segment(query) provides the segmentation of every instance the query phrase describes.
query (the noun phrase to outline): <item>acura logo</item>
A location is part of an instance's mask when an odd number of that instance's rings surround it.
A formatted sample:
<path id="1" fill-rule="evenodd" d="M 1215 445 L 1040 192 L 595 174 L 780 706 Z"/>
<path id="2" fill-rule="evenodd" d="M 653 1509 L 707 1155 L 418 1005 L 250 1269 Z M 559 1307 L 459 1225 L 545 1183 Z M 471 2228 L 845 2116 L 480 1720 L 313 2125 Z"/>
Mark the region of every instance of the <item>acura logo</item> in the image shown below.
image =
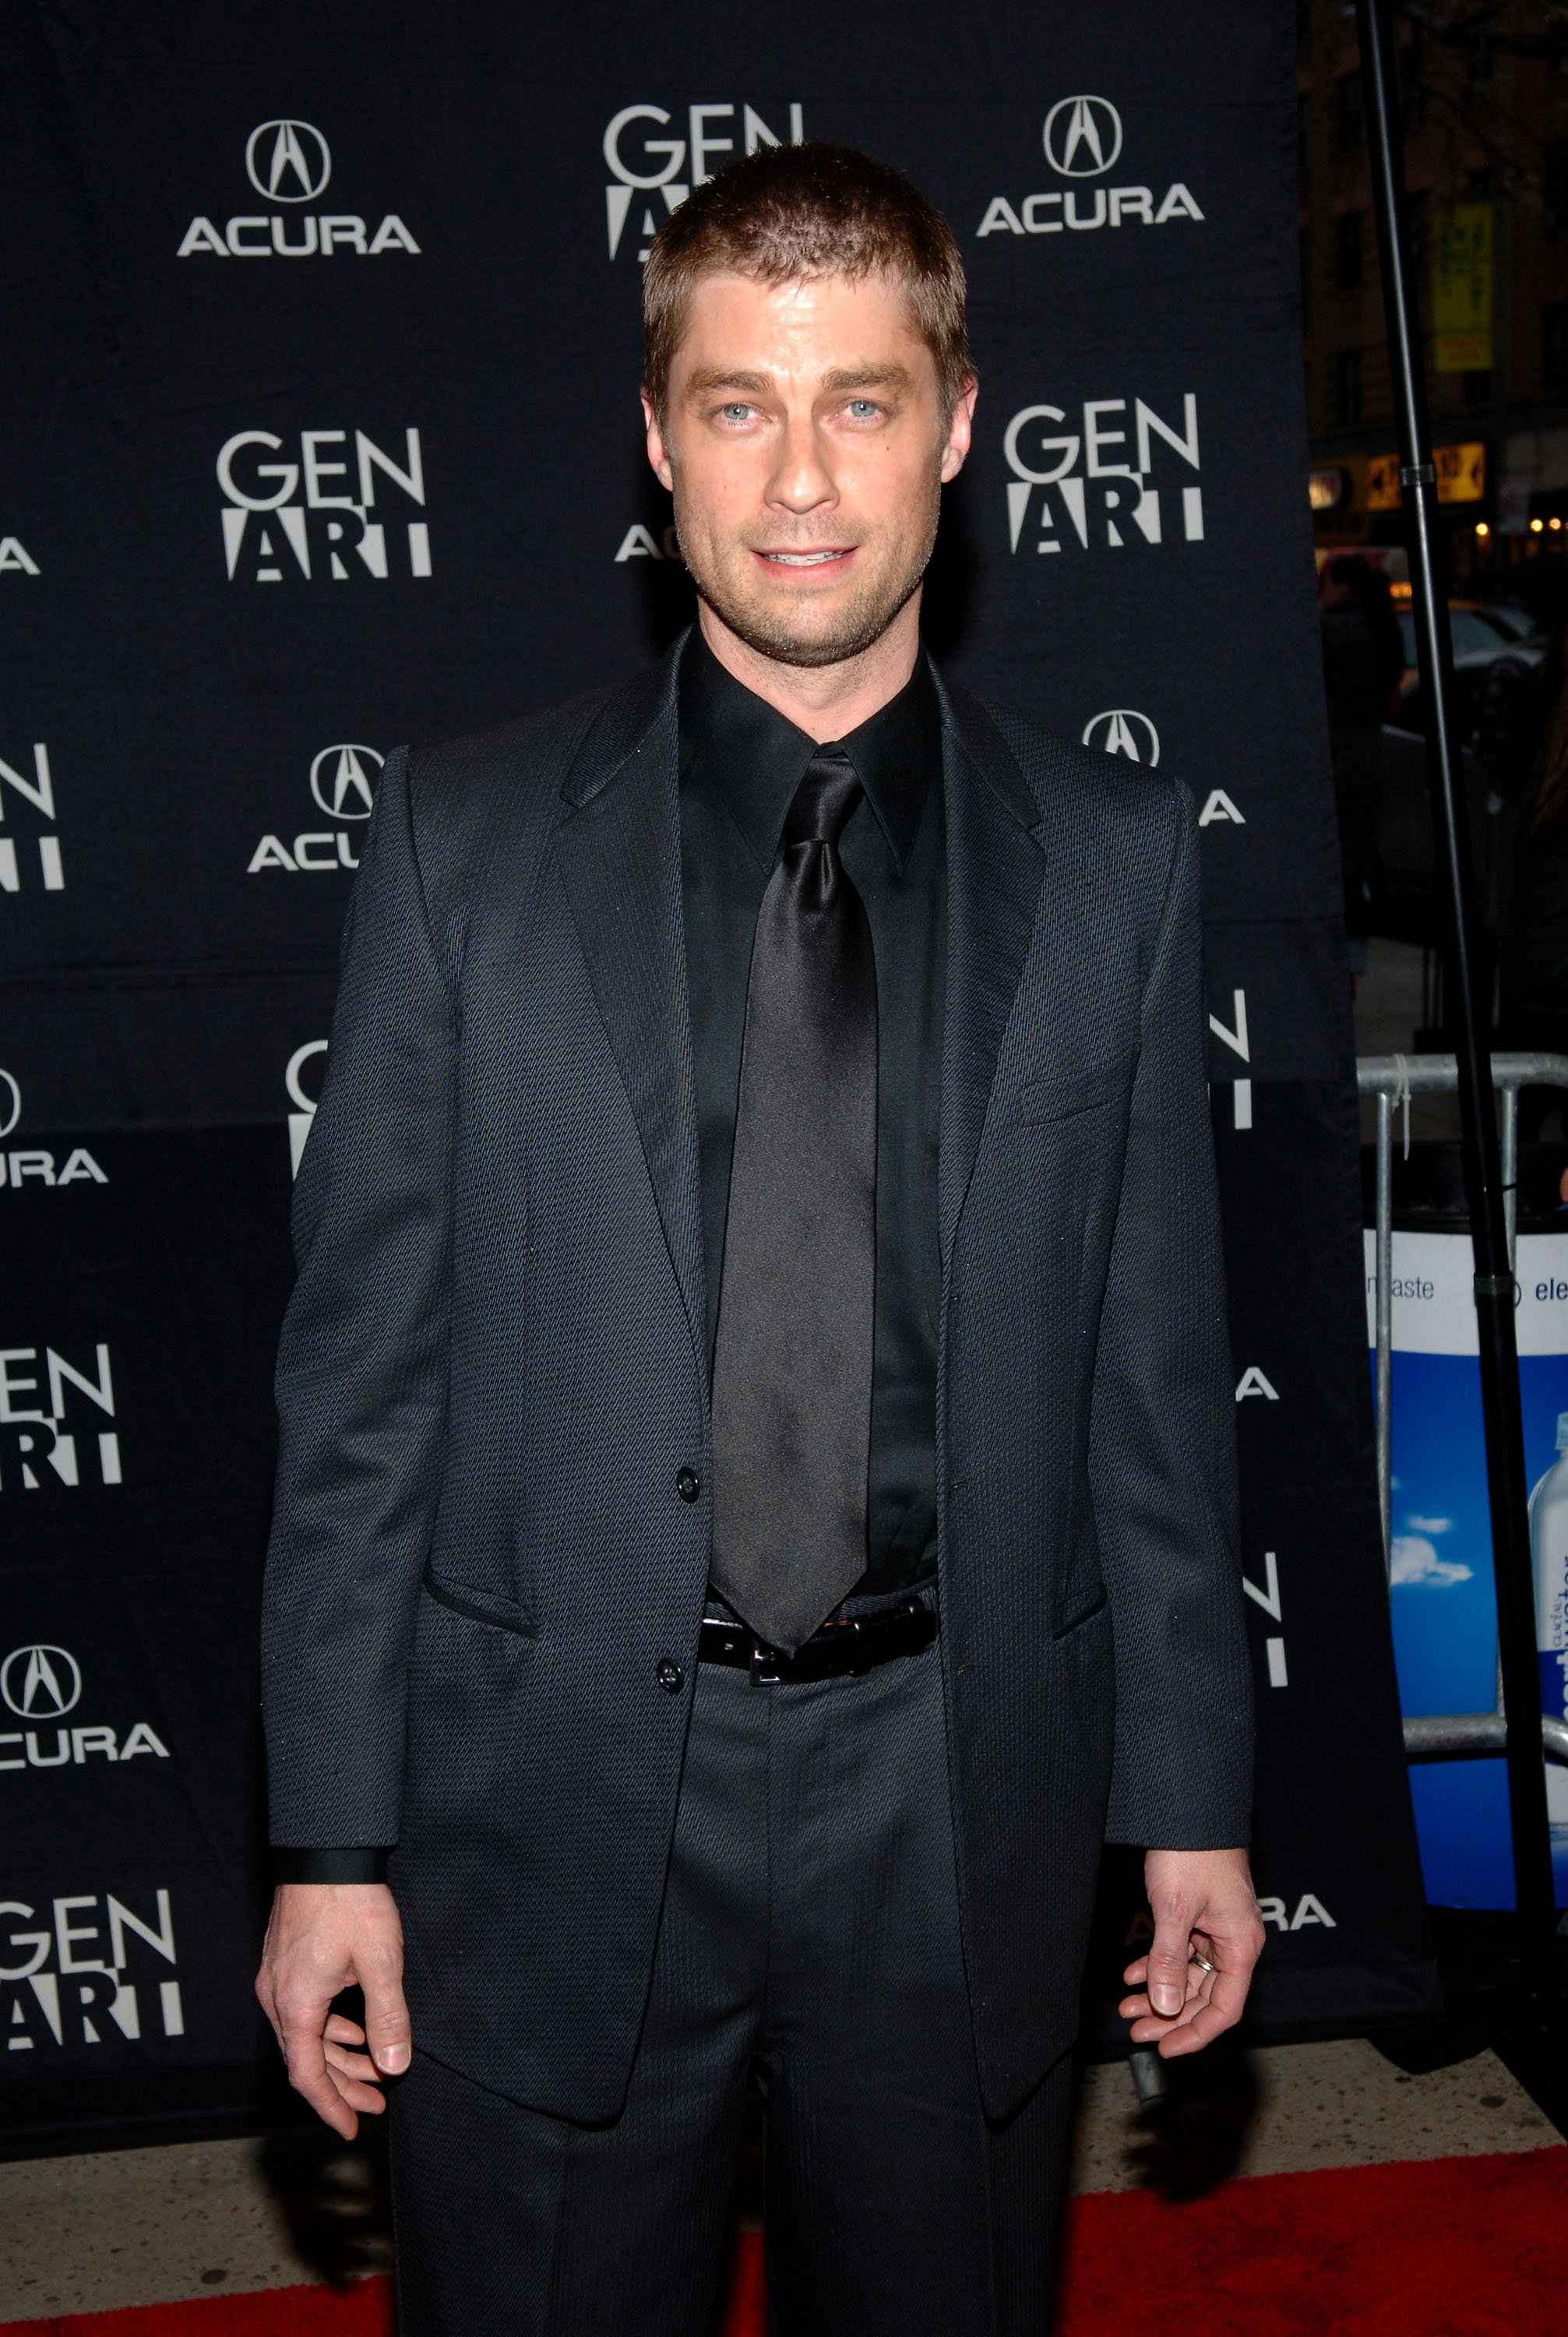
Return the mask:
<path id="1" fill-rule="evenodd" d="M 13 1714 L 24 1718 L 53 1719 L 65 1715 L 77 1705 L 83 1689 L 80 1667 L 70 1652 L 54 1646 L 33 1645 L 15 1649 L 0 1667 L 0 1695 Z"/>
<path id="2" fill-rule="evenodd" d="M 1108 101 L 1096 95 L 1079 95 L 1059 101 L 1047 114 L 1043 131 L 1045 157 L 1058 174 L 1068 177 L 1091 177 L 1111 170 L 1121 153 L 1122 136 L 1121 119 L 1116 108 Z"/>
<path id="3" fill-rule="evenodd" d="M 317 1109 L 317 1101 L 301 1086 L 301 1074 L 305 1064 L 318 1055 L 325 1055 L 328 1050 L 328 1041 L 323 1039 L 304 1043 L 289 1058 L 285 1073 L 285 1083 L 288 1095 L 299 1112 L 312 1116 Z"/>
<path id="4" fill-rule="evenodd" d="M 323 135 L 312 125 L 302 121 L 280 119 L 263 122 L 251 132 L 246 147 L 246 167 L 250 181 L 260 194 L 274 201 L 303 203 L 323 193 L 332 172 L 330 152 Z"/>
<path id="5" fill-rule="evenodd" d="M 1103 711 L 1092 718 L 1082 733 L 1082 743 L 1152 768 L 1159 763 L 1160 743 L 1155 727 L 1147 716 L 1132 709 L 1113 709 Z"/>
<path id="6" fill-rule="evenodd" d="M 0 1069 L 0 1139 L 7 1136 L 15 1129 L 19 1120 L 21 1110 L 21 1096 L 18 1082 L 9 1071 Z"/>
<path id="7" fill-rule="evenodd" d="M 363 745 L 338 744 L 324 748 L 315 757 L 310 768 L 310 790 L 318 807 L 331 818 L 363 819 L 369 816 L 373 804 L 373 774 L 380 771 L 385 758 L 376 750 Z"/>

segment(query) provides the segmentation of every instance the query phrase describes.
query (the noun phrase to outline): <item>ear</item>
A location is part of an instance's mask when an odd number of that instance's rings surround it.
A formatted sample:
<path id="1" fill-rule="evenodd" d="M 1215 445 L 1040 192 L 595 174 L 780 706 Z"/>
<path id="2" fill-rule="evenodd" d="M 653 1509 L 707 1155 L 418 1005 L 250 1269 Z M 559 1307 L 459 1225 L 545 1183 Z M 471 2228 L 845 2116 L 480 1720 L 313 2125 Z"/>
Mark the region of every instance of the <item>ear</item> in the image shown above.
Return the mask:
<path id="1" fill-rule="evenodd" d="M 941 457 L 939 476 L 945 484 L 957 476 L 970 451 L 973 433 L 973 420 L 978 392 L 977 376 L 971 373 L 955 402 Z"/>
<path id="2" fill-rule="evenodd" d="M 641 401 L 644 416 L 648 459 L 656 475 L 666 490 L 672 490 L 672 468 L 662 429 L 648 393 L 645 389 L 641 392 Z"/>

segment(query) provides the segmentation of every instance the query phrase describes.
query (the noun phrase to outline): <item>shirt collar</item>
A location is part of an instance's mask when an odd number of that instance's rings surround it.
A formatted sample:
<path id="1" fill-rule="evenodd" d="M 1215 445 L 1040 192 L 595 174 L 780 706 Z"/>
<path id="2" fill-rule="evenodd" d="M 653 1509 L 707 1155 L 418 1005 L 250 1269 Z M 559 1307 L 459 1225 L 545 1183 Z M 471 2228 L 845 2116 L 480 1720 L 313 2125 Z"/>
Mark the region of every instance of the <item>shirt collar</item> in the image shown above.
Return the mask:
<path id="1" fill-rule="evenodd" d="M 711 789 L 723 801 L 760 867 L 772 869 L 789 806 L 818 744 L 733 677 L 719 661 L 694 626 L 682 654 L 679 687 L 679 726 L 682 782 Z M 824 744 L 848 756 L 901 875 L 907 862 L 930 789 L 941 770 L 941 711 L 927 658 L 922 649 L 911 679 L 900 692 L 847 738 Z"/>

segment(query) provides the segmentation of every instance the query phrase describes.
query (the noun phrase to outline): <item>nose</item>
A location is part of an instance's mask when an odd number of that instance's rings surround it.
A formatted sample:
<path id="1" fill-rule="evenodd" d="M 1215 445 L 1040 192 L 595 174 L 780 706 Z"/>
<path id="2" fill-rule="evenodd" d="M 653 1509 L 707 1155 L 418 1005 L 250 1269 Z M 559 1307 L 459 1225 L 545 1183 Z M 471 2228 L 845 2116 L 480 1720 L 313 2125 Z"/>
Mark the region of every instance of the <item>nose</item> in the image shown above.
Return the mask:
<path id="1" fill-rule="evenodd" d="M 824 445 L 810 416 L 792 417 L 782 433 L 777 461 L 765 490 L 769 504 L 799 516 L 834 505 L 838 499 L 838 490 L 827 464 Z"/>

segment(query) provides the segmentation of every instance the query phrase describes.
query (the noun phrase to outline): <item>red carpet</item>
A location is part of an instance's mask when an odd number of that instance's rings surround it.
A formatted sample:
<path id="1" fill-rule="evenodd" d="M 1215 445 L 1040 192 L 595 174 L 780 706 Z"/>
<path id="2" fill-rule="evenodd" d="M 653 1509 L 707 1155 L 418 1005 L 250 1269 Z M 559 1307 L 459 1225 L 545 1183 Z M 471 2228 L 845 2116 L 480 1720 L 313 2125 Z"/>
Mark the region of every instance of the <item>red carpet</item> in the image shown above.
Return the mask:
<path id="1" fill-rule="evenodd" d="M 1161 2328 L 1203 2337 L 1553 2337 L 1563 2328 L 1568 2283 L 1568 2147 L 1251 2178 L 1234 2182 L 1199 2202 L 1173 2205 L 1146 2193 L 1093 2195 L 1073 2201 L 1068 2220 L 1062 2300 L 1054 2337 L 1146 2337 Z M 340 2293 L 313 2286 L 0 2324 L 0 2337 L 390 2337 L 389 2284 L 374 2279 Z M 724 2337 L 763 2337 L 760 2239 L 743 2234 Z"/>
<path id="2" fill-rule="evenodd" d="M 1230 2184 L 1200 2202 L 1173 2205 L 1146 2193 L 1092 2195 L 1073 2202 L 1055 2337 L 1143 2337 L 1161 2327 L 1194 2332 L 1196 2337 L 1545 2337 L 1563 2329 L 1568 2283 L 1568 2147 L 1250 2178 Z"/>

